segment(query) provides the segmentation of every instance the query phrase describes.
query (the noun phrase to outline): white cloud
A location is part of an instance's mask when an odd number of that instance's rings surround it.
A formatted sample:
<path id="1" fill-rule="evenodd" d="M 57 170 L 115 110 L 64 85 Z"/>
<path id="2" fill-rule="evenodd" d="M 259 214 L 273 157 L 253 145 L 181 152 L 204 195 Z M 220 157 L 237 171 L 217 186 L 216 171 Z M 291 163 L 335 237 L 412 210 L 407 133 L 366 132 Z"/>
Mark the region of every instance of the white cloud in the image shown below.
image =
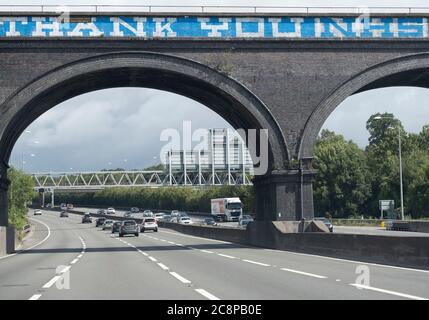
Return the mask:
<path id="1" fill-rule="evenodd" d="M 419 132 L 423 125 L 429 124 L 429 89 L 410 87 L 393 87 L 373 90 L 357 94 L 346 99 L 328 118 L 323 127 L 342 134 L 346 137 L 344 138 L 353 140 L 363 147 L 367 145 L 369 136 L 365 126 L 368 119 L 372 114 L 379 112 L 386 112 L 393 113 L 395 117 L 401 120 L 406 130 L 410 132 Z"/>
<path id="2" fill-rule="evenodd" d="M 230 127 L 228 123 L 215 113 L 199 103 L 185 97 L 174 94 L 156 90 L 139 88 L 117 88 L 88 93 L 71 99 L 53 108 L 44 114 L 29 126 L 30 133 L 23 133 L 14 148 L 11 158 L 11 164 L 20 167 L 23 153 L 26 160 L 31 152 L 37 155 L 27 161 L 26 168 L 31 171 L 68 170 L 72 168 L 76 170 L 96 170 L 110 167 L 143 168 L 156 162 L 153 157 L 159 155 L 160 149 L 164 143 L 159 140 L 161 131 L 166 128 L 174 128 L 181 131 L 183 121 L 191 120 L 194 128 Z"/>

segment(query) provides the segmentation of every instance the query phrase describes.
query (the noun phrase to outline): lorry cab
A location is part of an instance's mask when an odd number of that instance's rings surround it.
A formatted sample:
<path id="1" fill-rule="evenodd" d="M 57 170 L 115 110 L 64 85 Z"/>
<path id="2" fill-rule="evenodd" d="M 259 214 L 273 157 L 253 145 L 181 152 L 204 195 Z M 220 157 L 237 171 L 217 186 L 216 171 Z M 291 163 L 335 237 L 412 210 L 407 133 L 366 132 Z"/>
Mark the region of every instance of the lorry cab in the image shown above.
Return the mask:
<path id="1" fill-rule="evenodd" d="M 211 199 L 211 213 L 213 217 L 218 221 L 238 221 L 240 216 L 242 215 L 242 204 L 240 198 L 237 197 L 233 198 L 229 198 Z"/>

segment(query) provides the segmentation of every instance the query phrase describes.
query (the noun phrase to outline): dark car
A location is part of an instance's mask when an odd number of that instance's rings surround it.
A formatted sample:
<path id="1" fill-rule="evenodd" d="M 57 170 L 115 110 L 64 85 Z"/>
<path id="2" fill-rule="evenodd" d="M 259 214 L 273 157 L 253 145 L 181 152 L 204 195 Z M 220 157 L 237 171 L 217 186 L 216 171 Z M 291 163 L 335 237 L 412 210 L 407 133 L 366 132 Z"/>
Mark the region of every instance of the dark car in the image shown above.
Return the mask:
<path id="1" fill-rule="evenodd" d="M 130 234 L 134 234 L 137 238 L 139 235 L 139 227 L 137 223 L 133 220 L 126 220 L 121 223 L 119 230 L 119 237 L 123 237 L 125 235 Z"/>
<path id="2" fill-rule="evenodd" d="M 82 218 L 82 223 L 92 223 L 92 218 L 89 213 L 86 213 Z"/>
<path id="3" fill-rule="evenodd" d="M 315 217 L 314 220 L 318 221 L 322 221 L 327 227 L 332 234 L 333 231 L 333 226 L 330 220 L 324 217 Z"/>
<path id="4" fill-rule="evenodd" d="M 130 211 L 126 212 L 125 212 L 123 216 L 123 217 L 127 218 L 131 218 L 132 216 L 132 212 Z"/>
<path id="5" fill-rule="evenodd" d="M 69 217 L 69 215 L 67 211 L 61 211 L 60 215 L 60 219 L 62 217 Z"/>
<path id="6" fill-rule="evenodd" d="M 211 226 L 215 226 L 217 225 L 216 221 L 212 218 L 206 218 L 205 220 L 204 218 L 203 224 L 206 225 Z"/>
<path id="7" fill-rule="evenodd" d="M 130 210 L 131 213 L 139 213 L 140 211 L 138 207 L 132 207 Z"/>
<path id="8" fill-rule="evenodd" d="M 252 217 L 249 215 L 243 215 L 239 217 L 239 221 L 238 223 L 239 227 L 246 228 L 249 223 L 254 221 Z"/>
<path id="9" fill-rule="evenodd" d="M 96 220 L 96 227 L 98 227 L 102 226 L 104 222 L 106 219 L 107 218 L 101 217 L 97 219 Z"/>
<path id="10" fill-rule="evenodd" d="M 106 210 L 105 209 L 101 209 L 97 211 L 97 214 L 104 215 L 106 214 Z"/>
<path id="11" fill-rule="evenodd" d="M 117 221 L 113 223 L 112 229 L 112 233 L 116 233 L 119 232 L 120 227 L 122 223 L 121 221 Z"/>

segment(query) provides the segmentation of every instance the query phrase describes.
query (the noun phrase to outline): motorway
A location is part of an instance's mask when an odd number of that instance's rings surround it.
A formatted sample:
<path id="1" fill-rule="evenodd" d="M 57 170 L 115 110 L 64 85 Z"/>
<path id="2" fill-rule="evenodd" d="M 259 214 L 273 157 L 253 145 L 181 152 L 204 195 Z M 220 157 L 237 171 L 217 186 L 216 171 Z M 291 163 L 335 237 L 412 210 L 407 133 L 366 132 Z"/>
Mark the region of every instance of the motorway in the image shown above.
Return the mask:
<path id="1" fill-rule="evenodd" d="M 377 235 L 390 236 L 413 237 L 429 237 L 429 233 L 417 232 L 395 231 L 386 230 L 385 228 L 369 226 L 370 227 L 358 226 L 342 226 L 334 225 L 334 232 L 342 234 L 356 234 Z M 209 216 L 201 215 L 189 214 L 195 224 L 199 225 L 203 224 L 203 220 Z M 240 228 L 237 222 L 218 222 L 219 226 L 231 228 Z M 96 213 L 98 209 L 82 207 L 77 207 L 73 210 L 75 210 L 83 212 Z M 116 210 L 116 215 L 110 215 L 113 217 L 118 216 L 122 217 L 128 211 L 120 210 Z M 143 218 L 143 212 L 132 214 L 132 218 Z"/>
<path id="2" fill-rule="evenodd" d="M 44 211 L 32 221 L 36 228 L 31 242 L 42 242 L 35 247 L 17 254 L 0 258 L 0 299 L 160 299 L 164 300 L 189 299 L 235 299 L 246 300 L 283 299 L 429 299 L 429 271 L 368 264 L 324 257 L 257 248 L 181 234 L 167 229 L 161 229 L 158 233 L 148 232 L 136 237 L 118 238 L 117 234 L 95 228 L 94 224 L 81 224 L 81 216 L 70 214 L 70 218 L 60 218 L 57 212 Z M 368 272 L 368 282 L 356 281 L 360 275 L 355 272 Z"/>

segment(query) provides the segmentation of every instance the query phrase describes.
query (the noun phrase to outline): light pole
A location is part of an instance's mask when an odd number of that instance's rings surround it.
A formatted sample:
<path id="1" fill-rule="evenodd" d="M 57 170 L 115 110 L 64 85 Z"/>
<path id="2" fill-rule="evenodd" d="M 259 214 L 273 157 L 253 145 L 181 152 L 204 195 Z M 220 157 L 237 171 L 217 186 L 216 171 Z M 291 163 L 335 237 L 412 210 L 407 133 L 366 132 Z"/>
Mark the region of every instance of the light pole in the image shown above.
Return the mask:
<path id="1" fill-rule="evenodd" d="M 404 220 L 404 206 L 403 185 L 403 175 L 402 160 L 402 156 L 401 135 L 401 129 L 398 122 L 396 126 L 398 131 L 398 154 L 399 160 L 400 180 L 400 191 L 401 211 L 401 220 Z M 391 119 L 391 118 L 379 116 L 377 116 L 373 119 L 378 120 L 387 119 Z"/>

